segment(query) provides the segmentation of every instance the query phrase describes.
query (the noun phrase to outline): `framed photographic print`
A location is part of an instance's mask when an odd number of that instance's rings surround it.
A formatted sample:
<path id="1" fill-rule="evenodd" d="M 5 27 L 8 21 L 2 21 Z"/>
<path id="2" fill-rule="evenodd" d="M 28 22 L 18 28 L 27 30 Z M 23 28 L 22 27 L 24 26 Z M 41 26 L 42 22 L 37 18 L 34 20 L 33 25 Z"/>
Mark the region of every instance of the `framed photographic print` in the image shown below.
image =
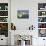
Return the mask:
<path id="1" fill-rule="evenodd" d="M 39 37 L 46 37 L 46 29 L 39 29 Z"/>
<path id="2" fill-rule="evenodd" d="M 29 10 L 17 10 L 17 18 L 20 19 L 28 19 L 29 17 Z"/>
<path id="3" fill-rule="evenodd" d="M 0 17 L 0 22 L 8 22 L 8 17 Z"/>
<path id="4" fill-rule="evenodd" d="M 5 37 L 8 37 L 8 23 L 0 23 L 0 35 L 5 35 Z"/>
<path id="5" fill-rule="evenodd" d="M 46 3 L 38 3 L 38 10 L 45 10 L 46 8 Z"/>

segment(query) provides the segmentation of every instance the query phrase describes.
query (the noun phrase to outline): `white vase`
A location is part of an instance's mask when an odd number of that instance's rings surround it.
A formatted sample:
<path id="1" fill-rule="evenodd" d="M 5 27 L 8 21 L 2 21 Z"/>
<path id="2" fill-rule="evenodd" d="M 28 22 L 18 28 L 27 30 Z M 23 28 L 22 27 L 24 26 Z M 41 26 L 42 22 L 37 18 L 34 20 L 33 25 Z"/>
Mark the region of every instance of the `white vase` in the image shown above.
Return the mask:
<path id="1" fill-rule="evenodd" d="M 25 41 L 23 40 L 21 40 L 21 46 L 25 46 Z"/>

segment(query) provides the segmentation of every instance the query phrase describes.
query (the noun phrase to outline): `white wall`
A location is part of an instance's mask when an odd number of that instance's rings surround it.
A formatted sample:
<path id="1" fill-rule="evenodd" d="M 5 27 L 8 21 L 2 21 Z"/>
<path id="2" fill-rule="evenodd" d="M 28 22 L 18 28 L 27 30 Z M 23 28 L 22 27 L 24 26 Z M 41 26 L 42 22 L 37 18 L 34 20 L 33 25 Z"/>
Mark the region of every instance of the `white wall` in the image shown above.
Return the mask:
<path id="1" fill-rule="evenodd" d="M 36 33 L 35 34 L 33 33 L 34 38 L 33 39 L 33 46 L 41 46 L 37 44 L 40 43 L 44 44 L 43 43 L 43 41 L 41 39 L 43 38 L 38 38 L 38 30 L 37 31 L 38 23 L 38 17 L 37 19 L 38 15 L 38 3 L 45 3 L 46 1 L 46 0 L 11 0 L 11 22 L 15 24 L 17 29 L 16 32 L 17 32 L 18 29 L 18 32 L 21 32 L 19 31 L 20 29 L 22 33 L 23 32 L 26 30 L 30 31 L 28 29 L 29 26 L 33 24 L 35 27 L 34 33 L 35 31 Z M 17 10 L 20 9 L 29 9 L 30 13 L 29 11 L 30 14 L 29 17 L 30 15 L 29 19 L 18 19 L 17 16 Z M 36 35 L 37 37 L 35 37 Z M 22 30 L 23 30 L 24 31 L 22 31 Z M 25 33 L 26 33 L 27 32 L 25 32 Z M 36 41 L 36 39 L 37 39 L 37 40 Z"/>
<path id="2" fill-rule="evenodd" d="M 25 34 L 26 34 L 29 26 L 31 26 L 33 24 L 35 26 L 35 31 L 36 33 L 33 33 L 33 35 L 37 36 L 37 0 L 36 1 L 35 0 L 33 1 L 33 0 L 11 0 L 11 22 L 13 22 L 15 24 L 17 29 L 16 32 L 19 32 L 20 33 L 20 30 L 21 30 L 21 34 L 22 32 Z M 29 9 L 29 12 L 30 14 L 29 14 L 29 19 L 17 19 L 17 11 L 18 9 Z M 25 30 L 26 30 L 26 33 Z M 17 34 L 15 33 L 15 34 Z M 30 33 L 29 33 L 30 34 Z M 34 40 L 33 40 L 34 41 Z M 34 42 L 35 43 L 35 42 Z M 36 43 L 37 44 L 37 43 Z"/>
<path id="3" fill-rule="evenodd" d="M 11 17 L 12 22 L 14 22 L 15 25 L 16 25 L 17 30 L 27 30 L 29 28 L 29 26 L 31 26 L 33 24 L 33 22 L 35 23 L 34 21 L 37 20 L 37 16 L 36 16 L 37 13 L 36 13 L 36 9 L 38 8 L 36 6 L 37 6 L 37 2 L 34 1 L 31 1 L 31 0 L 13 0 L 11 1 L 11 15 L 13 16 Z M 17 11 L 18 9 L 26 9 L 29 10 L 29 19 L 19 19 L 17 18 Z M 34 5 L 31 5 L 34 4 Z M 36 18 L 36 19 L 33 18 Z M 35 20 L 33 21 L 33 20 Z M 14 3 L 15 2 L 15 3 Z M 35 11 L 34 10 L 35 10 Z M 33 20 L 32 20 L 33 19 Z"/>
<path id="4" fill-rule="evenodd" d="M 43 2 L 44 4 L 46 1 L 46 0 L 11 0 L 11 22 L 12 22 L 16 25 L 16 29 L 19 30 L 27 30 L 29 27 L 30 26 L 33 24 L 37 29 L 38 24 L 37 26 L 37 20 L 38 10 L 37 12 L 38 7 L 38 3 L 42 2 L 41 3 Z M 17 16 L 17 10 L 20 9 L 28 9 L 29 11 L 29 19 L 18 19 Z"/>

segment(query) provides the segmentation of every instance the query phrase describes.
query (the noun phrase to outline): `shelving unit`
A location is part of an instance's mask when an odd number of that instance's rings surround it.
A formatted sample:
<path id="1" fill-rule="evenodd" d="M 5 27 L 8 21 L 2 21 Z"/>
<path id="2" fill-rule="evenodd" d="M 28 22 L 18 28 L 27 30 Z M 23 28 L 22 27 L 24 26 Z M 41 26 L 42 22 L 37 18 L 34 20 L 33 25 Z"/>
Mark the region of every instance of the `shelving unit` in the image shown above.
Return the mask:
<path id="1" fill-rule="evenodd" d="M 1 32 L 0 30 L 0 35 L 5 35 L 5 37 L 8 37 L 8 3 L 0 3 L 0 28 Z"/>
<path id="2" fill-rule="evenodd" d="M 46 3 L 38 3 L 38 27 L 39 37 L 46 37 Z M 43 34 L 43 32 L 44 32 L 44 33 Z"/>

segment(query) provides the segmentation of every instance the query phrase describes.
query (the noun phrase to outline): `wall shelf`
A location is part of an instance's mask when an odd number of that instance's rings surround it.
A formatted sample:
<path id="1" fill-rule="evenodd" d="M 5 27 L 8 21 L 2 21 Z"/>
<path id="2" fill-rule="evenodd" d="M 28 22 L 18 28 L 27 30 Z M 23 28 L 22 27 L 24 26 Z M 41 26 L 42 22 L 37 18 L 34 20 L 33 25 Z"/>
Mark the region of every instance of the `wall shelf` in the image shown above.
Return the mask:
<path id="1" fill-rule="evenodd" d="M 40 17 L 46 17 L 46 15 L 42 16 L 37 16 Z"/>
<path id="2" fill-rule="evenodd" d="M 40 29 L 46 29 L 46 28 L 37 28 Z"/>
<path id="3" fill-rule="evenodd" d="M 7 10 L 0 10 L 1 11 L 9 11 Z"/>
<path id="4" fill-rule="evenodd" d="M 0 16 L 1 17 L 9 17 L 7 16 Z"/>
<path id="5" fill-rule="evenodd" d="M 40 23 L 46 23 L 46 22 L 37 22 Z"/>
<path id="6" fill-rule="evenodd" d="M 44 10 L 37 10 L 40 11 L 46 11 L 46 9 Z"/>
<path id="7" fill-rule="evenodd" d="M 9 23 L 7 22 L 0 22 L 1 23 Z"/>

